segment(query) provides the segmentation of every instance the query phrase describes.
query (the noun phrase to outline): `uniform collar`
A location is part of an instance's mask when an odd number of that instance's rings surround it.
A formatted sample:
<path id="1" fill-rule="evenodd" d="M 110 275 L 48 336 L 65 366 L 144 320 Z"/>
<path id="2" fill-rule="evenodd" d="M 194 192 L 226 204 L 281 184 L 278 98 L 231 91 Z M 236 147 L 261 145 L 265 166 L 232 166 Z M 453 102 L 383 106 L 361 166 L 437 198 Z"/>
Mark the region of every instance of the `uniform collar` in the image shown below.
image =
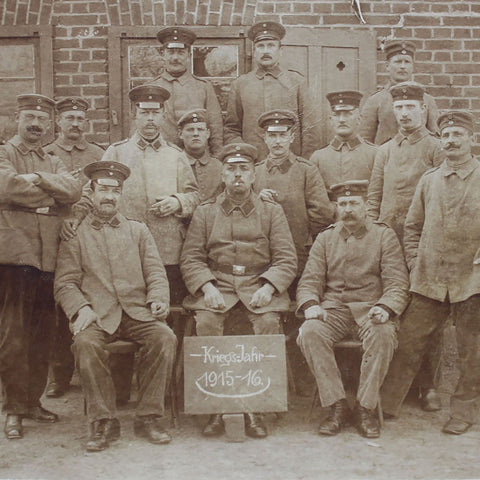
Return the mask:
<path id="1" fill-rule="evenodd" d="M 465 180 L 479 165 L 477 160 L 472 156 L 470 160 L 459 166 L 458 168 L 454 169 L 450 166 L 446 160 L 441 164 L 442 174 L 446 177 L 455 174 L 463 180 Z"/>
<path id="2" fill-rule="evenodd" d="M 198 162 L 204 166 L 208 163 L 210 159 L 210 155 L 207 148 L 202 156 L 199 158 L 194 157 L 190 155 L 185 151 L 185 153 L 188 159 L 191 166 L 195 165 Z"/>
<path id="3" fill-rule="evenodd" d="M 134 135 L 135 137 L 135 141 L 137 145 L 141 150 L 146 150 L 147 146 L 151 146 L 154 150 L 158 151 L 163 145 L 164 147 L 164 141 L 160 134 L 153 142 L 149 142 L 142 137 L 140 135 L 137 131 Z"/>
<path id="4" fill-rule="evenodd" d="M 70 152 L 75 148 L 82 151 L 86 149 L 87 145 L 87 144 L 86 140 L 82 137 L 78 142 L 72 143 L 66 143 L 64 139 L 60 136 L 54 143 L 59 147 L 66 151 Z"/>
<path id="5" fill-rule="evenodd" d="M 352 235 L 356 238 L 359 239 L 365 236 L 367 232 L 369 232 L 372 226 L 371 219 L 367 218 L 364 226 L 363 226 L 355 232 L 350 232 L 341 220 L 337 225 L 338 232 L 343 239 L 346 240 Z"/>
<path id="6" fill-rule="evenodd" d="M 224 193 L 224 197 L 220 204 L 225 214 L 230 215 L 237 207 L 245 217 L 249 216 L 255 208 L 254 200 L 254 196 L 253 191 L 248 198 L 240 205 L 233 202 L 228 196 L 228 194 Z"/>
<path id="7" fill-rule="evenodd" d="M 339 136 L 335 136 L 330 143 L 330 144 L 335 150 L 340 151 L 343 145 L 347 146 L 349 150 L 352 150 L 362 143 L 362 142 L 361 138 L 357 135 L 357 136 L 353 137 L 346 141 L 342 140 Z"/>
<path id="8" fill-rule="evenodd" d="M 120 224 L 121 223 L 119 217 L 118 219 L 118 214 L 115 214 L 110 220 L 106 221 L 96 216 L 95 213 L 91 213 L 90 215 L 89 213 L 89 223 L 91 227 L 97 230 L 101 230 L 104 226 L 108 224 L 110 226 L 114 228 L 118 228 Z"/>
<path id="9" fill-rule="evenodd" d="M 276 164 L 274 163 L 269 155 L 266 160 L 266 170 L 270 173 L 274 168 L 278 168 L 279 171 L 283 174 L 287 173 L 290 168 L 295 160 L 295 159 L 294 155 L 290 152 L 288 157 L 280 164 Z"/>
<path id="10" fill-rule="evenodd" d="M 405 135 L 400 131 L 394 136 L 394 140 L 399 146 L 405 139 L 411 144 L 415 144 L 427 135 L 430 134 L 425 126 L 421 126 L 415 130 L 406 135 Z"/>
<path id="11" fill-rule="evenodd" d="M 177 81 L 182 85 L 184 85 L 191 76 L 190 72 L 188 70 L 178 77 L 172 75 L 166 71 L 165 70 L 161 76 L 161 77 L 169 82 L 172 82 Z"/>
<path id="12" fill-rule="evenodd" d="M 45 159 L 46 154 L 41 146 L 36 147 L 27 145 L 24 143 L 20 135 L 16 135 L 11 139 L 9 141 L 22 155 L 26 155 L 30 152 L 35 152 L 41 159 Z"/>
<path id="13" fill-rule="evenodd" d="M 266 75 L 270 75 L 274 77 L 274 78 L 278 78 L 282 71 L 278 63 L 272 68 L 267 70 L 260 66 L 256 70 L 255 74 L 259 79 L 263 79 Z"/>

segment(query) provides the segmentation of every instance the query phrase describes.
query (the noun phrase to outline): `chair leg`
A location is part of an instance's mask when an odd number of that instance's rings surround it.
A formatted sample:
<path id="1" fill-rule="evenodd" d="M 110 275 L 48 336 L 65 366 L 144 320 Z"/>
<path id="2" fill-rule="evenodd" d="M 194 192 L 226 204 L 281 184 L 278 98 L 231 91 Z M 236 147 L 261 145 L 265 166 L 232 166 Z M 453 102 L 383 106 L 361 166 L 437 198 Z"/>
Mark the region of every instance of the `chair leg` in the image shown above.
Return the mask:
<path id="1" fill-rule="evenodd" d="M 319 395 L 318 388 L 316 385 L 315 388 L 312 398 L 311 404 L 308 412 L 305 418 L 305 421 L 309 421 L 310 420 L 314 409 L 316 405 L 319 401 Z"/>
<path id="2" fill-rule="evenodd" d="M 383 411 L 380 393 L 378 396 L 378 401 L 377 406 L 378 416 L 381 429 L 384 425 L 384 418 Z"/>

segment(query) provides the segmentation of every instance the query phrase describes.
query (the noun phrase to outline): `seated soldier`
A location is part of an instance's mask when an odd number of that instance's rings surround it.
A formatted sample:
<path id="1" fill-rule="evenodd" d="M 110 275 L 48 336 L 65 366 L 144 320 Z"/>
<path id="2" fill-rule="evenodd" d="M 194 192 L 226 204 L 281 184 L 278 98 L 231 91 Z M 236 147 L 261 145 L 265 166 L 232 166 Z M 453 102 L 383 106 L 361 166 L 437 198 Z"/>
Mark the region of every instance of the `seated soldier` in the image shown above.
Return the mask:
<path id="1" fill-rule="evenodd" d="M 222 336 L 227 313 L 237 305 L 252 324 L 255 334 L 280 334 L 280 312 L 288 310 L 289 300 L 287 289 L 295 276 L 297 268 L 295 248 L 286 218 L 280 205 L 272 201 L 260 199 L 252 190 L 255 177 L 256 148 L 248 144 L 232 144 L 224 147 L 220 155 L 223 162 L 222 179 L 225 184 L 225 191 L 216 198 L 203 203 L 195 211 L 188 231 L 181 257 L 181 268 L 183 277 L 190 294 L 184 301 L 184 307 L 194 311 L 198 336 Z M 266 428 L 258 414 L 245 414 L 246 434 L 252 437 L 261 438 L 267 435 Z M 212 415 L 202 433 L 207 436 L 223 434 L 224 426 L 221 415 Z"/>
<path id="2" fill-rule="evenodd" d="M 116 415 L 115 390 L 108 362 L 108 353 L 103 347 L 118 338 L 133 340 L 140 345 L 139 380 L 139 396 L 134 425 L 135 433 L 159 445 L 172 440 L 159 421 L 164 414 L 164 397 L 171 375 L 176 345 L 176 337 L 165 322 L 169 309 L 169 289 L 166 274 L 154 240 L 145 224 L 127 219 L 117 212 L 123 184 L 131 170 L 119 162 L 94 162 L 86 167 L 83 172 L 91 181 L 93 209 L 78 228 L 76 236 L 60 244 L 55 280 L 55 297 L 69 319 L 74 337 L 73 352 L 86 399 L 87 414 L 90 425 L 90 436 L 86 447 L 87 451 L 101 451 L 120 436 L 120 425 Z"/>
<path id="3" fill-rule="evenodd" d="M 339 221 L 320 234 L 313 245 L 297 291 L 297 308 L 305 314 L 305 321 L 301 327 L 297 341 L 316 380 L 322 407 L 330 407 L 330 415 L 320 423 L 319 433 L 323 435 L 336 435 L 348 421 L 349 410 L 341 377 L 334 355 L 334 345 L 346 337 L 354 329 L 362 342 L 364 352 L 361 363 L 359 384 L 353 419 L 355 425 L 363 437 L 374 438 L 380 435 L 378 422 L 374 412 L 378 399 L 378 393 L 388 369 L 396 344 L 395 326 L 391 319 L 403 312 L 408 302 L 408 275 L 400 244 L 393 230 L 384 224 L 374 223 L 367 217 L 365 199 L 369 181 L 359 180 L 331 186 L 332 194 L 336 200 Z"/>

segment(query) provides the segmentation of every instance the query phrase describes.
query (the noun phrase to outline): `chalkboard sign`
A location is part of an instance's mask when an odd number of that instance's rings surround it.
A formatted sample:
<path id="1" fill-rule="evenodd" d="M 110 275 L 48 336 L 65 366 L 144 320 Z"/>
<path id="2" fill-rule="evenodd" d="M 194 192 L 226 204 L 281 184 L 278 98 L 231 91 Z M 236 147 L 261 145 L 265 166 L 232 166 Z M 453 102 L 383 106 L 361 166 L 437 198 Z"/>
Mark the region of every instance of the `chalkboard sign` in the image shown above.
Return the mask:
<path id="1" fill-rule="evenodd" d="M 287 410 L 287 386 L 285 340 L 284 335 L 248 335 L 250 336 L 200 337 L 184 337 L 184 345 L 185 413 L 195 414 L 258 412 L 281 412 Z"/>

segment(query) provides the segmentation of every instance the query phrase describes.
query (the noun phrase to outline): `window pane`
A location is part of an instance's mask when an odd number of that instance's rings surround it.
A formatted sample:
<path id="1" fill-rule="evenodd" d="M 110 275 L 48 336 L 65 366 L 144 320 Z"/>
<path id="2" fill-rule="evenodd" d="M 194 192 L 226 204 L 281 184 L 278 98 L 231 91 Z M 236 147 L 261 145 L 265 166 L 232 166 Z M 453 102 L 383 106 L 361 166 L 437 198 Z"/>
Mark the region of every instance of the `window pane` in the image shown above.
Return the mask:
<path id="1" fill-rule="evenodd" d="M 35 77 L 34 51 L 34 45 L 4 45 L 0 45 L 0 78 L 11 77 Z"/>

